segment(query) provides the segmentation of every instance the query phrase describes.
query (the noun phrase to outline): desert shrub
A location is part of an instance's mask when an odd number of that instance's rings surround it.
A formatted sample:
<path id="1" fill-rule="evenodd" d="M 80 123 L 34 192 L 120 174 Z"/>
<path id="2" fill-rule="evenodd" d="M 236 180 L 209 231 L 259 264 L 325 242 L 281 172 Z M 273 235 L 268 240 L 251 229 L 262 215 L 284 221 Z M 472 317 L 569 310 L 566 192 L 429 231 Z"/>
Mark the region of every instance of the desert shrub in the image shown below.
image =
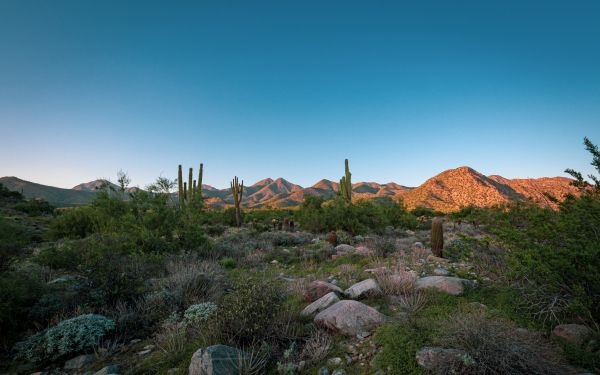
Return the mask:
<path id="1" fill-rule="evenodd" d="M 161 284 L 173 297 L 173 302 L 175 309 L 181 309 L 194 304 L 210 301 L 216 301 L 221 297 L 224 287 L 220 277 L 222 272 L 219 266 L 215 263 L 198 259 L 191 255 L 182 255 L 168 260 L 165 267 L 168 275 L 162 280 Z"/>
<path id="2" fill-rule="evenodd" d="M 271 281 L 258 279 L 247 279 L 239 282 L 231 293 L 225 295 L 219 307 L 217 316 L 222 332 L 229 342 L 241 347 L 249 345 L 255 342 L 271 341 L 278 336 L 274 322 L 282 307 L 285 296 L 283 290 L 276 284 Z"/>
<path id="3" fill-rule="evenodd" d="M 462 239 L 456 239 L 447 242 L 444 246 L 443 253 L 445 257 L 450 258 L 454 260 L 467 260 L 473 257 L 475 246 L 476 248 L 476 240 Z"/>
<path id="4" fill-rule="evenodd" d="M 433 209 L 426 207 L 419 206 L 410 211 L 411 214 L 416 217 L 426 217 L 430 218 L 438 216 L 442 216 L 444 215 L 442 212 L 436 211 Z"/>
<path id="5" fill-rule="evenodd" d="M 196 324 L 207 321 L 210 316 L 217 310 L 217 305 L 211 302 L 201 303 L 192 305 L 186 309 L 183 316 L 184 320 L 187 324 Z"/>
<path id="6" fill-rule="evenodd" d="M 454 373 L 477 374 L 499 373 L 516 374 L 564 374 L 570 372 L 556 348 L 542 337 L 534 332 L 518 330 L 515 324 L 505 320 L 487 318 L 483 312 L 458 313 L 449 319 L 441 336 L 438 341 L 442 346 L 461 350 L 474 360 L 466 366 L 462 361 L 441 364 L 435 373 Z"/>
<path id="7" fill-rule="evenodd" d="M 21 212 L 25 213 L 31 216 L 37 216 L 45 214 L 52 214 L 55 208 L 46 201 L 42 199 L 30 199 L 28 200 L 22 201 L 14 205 L 14 209 Z"/>
<path id="8" fill-rule="evenodd" d="M 207 225 L 204 227 L 206 232 L 209 236 L 220 236 L 224 234 L 227 228 L 225 225 L 216 223 L 218 224 L 215 224 Z"/>
<path id="9" fill-rule="evenodd" d="M 228 257 L 223 257 L 219 262 L 219 263 L 223 268 L 228 269 L 232 269 L 236 267 L 237 266 L 237 262 L 234 258 Z"/>
<path id="10" fill-rule="evenodd" d="M 305 341 L 299 356 L 310 364 L 311 363 L 318 363 L 325 359 L 333 346 L 333 338 L 326 332 L 314 328 L 309 337 Z"/>
<path id="11" fill-rule="evenodd" d="M 84 207 L 66 211 L 55 218 L 50 222 L 47 236 L 52 240 L 56 240 L 64 238 L 69 238 L 73 239 L 78 238 L 84 238 L 92 234 L 96 231 L 96 218 L 93 209 L 88 207 Z"/>
<path id="12" fill-rule="evenodd" d="M 376 255 L 380 257 L 385 257 L 392 254 L 396 251 L 396 240 L 392 237 L 388 237 L 376 236 L 371 240 L 371 244 Z"/>
<path id="13" fill-rule="evenodd" d="M 47 360 L 53 360 L 66 355 L 73 355 L 97 345 L 100 339 L 109 332 L 113 330 L 115 326 L 114 322 L 100 315 L 88 314 L 63 321 L 55 326 L 34 335 L 16 345 L 17 358 L 19 358 L 37 362 Z"/>
<path id="14" fill-rule="evenodd" d="M 258 237 L 259 240 L 268 242 L 274 246 L 290 246 L 304 244 L 308 243 L 312 240 L 312 236 L 306 233 L 298 232 L 294 233 L 281 231 L 274 232 L 267 232 L 261 233 Z"/>
<path id="15" fill-rule="evenodd" d="M 10 261 L 21 254 L 24 247 L 32 242 L 32 237 L 25 227 L 16 223 L 11 222 L 0 216 L 0 272 L 9 265 Z"/>

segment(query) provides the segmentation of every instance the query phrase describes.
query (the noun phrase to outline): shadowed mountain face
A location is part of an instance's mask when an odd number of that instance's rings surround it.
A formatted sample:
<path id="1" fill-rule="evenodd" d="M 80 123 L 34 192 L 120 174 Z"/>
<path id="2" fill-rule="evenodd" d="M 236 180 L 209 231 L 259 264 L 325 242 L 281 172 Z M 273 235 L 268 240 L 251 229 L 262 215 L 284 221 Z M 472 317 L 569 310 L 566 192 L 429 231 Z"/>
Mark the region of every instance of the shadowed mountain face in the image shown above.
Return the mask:
<path id="1" fill-rule="evenodd" d="M 553 206 L 554 204 L 545 194 L 549 194 L 560 199 L 566 194 L 578 194 L 577 189 L 570 185 L 571 180 L 563 177 L 528 179 L 507 179 L 500 176 L 486 176 L 468 167 L 460 167 L 442 172 L 416 188 L 411 188 L 394 183 L 380 184 L 373 182 L 360 182 L 353 184 L 353 199 L 378 199 L 388 197 L 392 199 L 402 198 L 409 209 L 420 206 L 427 207 L 444 212 L 451 212 L 467 206 L 487 207 L 512 201 L 530 199 L 542 206 Z M 333 197 L 339 189 L 339 183 L 324 179 L 309 187 L 304 188 L 281 178 L 276 179 L 266 178 L 250 186 L 244 188 L 243 205 L 247 207 L 290 207 L 300 205 L 307 195 L 321 196 L 326 199 Z M 0 181 L 9 189 L 22 192 L 28 197 L 45 199 L 55 206 L 70 206 L 88 204 L 93 198 L 97 187 L 101 186 L 103 180 L 98 180 L 76 186 L 72 189 L 63 189 L 37 184 L 12 177 L 2 177 Z M 208 205 L 215 207 L 225 207 L 233 204 L 233 198 L 230 189 L 217 189 L 208 185 L 203 185 L 203 194 Z M 133 192 L 136 187 L 128 189 Z"/>

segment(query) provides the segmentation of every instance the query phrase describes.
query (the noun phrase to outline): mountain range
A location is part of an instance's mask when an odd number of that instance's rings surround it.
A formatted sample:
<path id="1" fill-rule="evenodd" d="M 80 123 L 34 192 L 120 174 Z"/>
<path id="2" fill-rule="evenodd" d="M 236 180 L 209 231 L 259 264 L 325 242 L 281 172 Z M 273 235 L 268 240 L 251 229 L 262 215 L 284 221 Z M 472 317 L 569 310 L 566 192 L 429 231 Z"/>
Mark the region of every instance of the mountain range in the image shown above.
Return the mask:
<path id="1" fill-rule="evenodd" d="M 394 183 L 381 184 L 373 182 L 360 182 L 353 184 L 353 199 L 381 199 L 387 197 L 394 199 L 402 198 L 409 209 L 417 207 L 426 207 L 445 212 L 451 212 L 470 205 L 486 207 L 517 200 L 531 200 L 542 206 L 551 206 L 555 205 L 545 194 L 549 194 L 559 199 L 568 194 L 578 194 L 577 189 L 571 185 L 571 179 L 563 177 L 552 177 L 521 179 L 509 179 L 496 175 L 486 176 L 469 167 L 460 167 L 445 171 L 429 179 L 417 187 L 409 187 Z M 276 179 L 266 178 L 244 188 L 243 206 L 248 207 L 291 207 L 299 205 L 307 195 L 316 195 L 327 199 L 333 197 L 339 189 L 339 183 L 324 179 L 309 187 L 303 187 L 281 178 Z M 91 202 L 97 190 L 106 180 L 96 180 L 81 184 L 69 189 L 53 187 L 22 180 L 16 177 L 1 177 L 0 182 L 10 190 L 18 191 L 30 198 L 42 198 L 58 207 L 85 205 Z M 203 194 L 208 205 L 215 207 L 225 207 L 233 204 L 233 198 L 230 189 L 217 189 L 208 185 L 203 185 Z M 128 191 L 133 192 L 138 188 L 129 188 Z"/>

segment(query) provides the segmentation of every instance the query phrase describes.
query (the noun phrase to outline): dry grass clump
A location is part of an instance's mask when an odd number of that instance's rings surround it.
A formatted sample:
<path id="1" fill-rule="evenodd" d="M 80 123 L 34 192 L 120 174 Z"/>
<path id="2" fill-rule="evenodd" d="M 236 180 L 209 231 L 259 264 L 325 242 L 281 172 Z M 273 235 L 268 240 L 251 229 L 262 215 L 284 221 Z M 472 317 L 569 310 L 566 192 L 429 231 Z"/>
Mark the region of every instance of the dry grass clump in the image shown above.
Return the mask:
<path id="1" fill-rule="evenodd" d="M 191 256 L 183 256 L 168 260 L 165 266 L 167 274 L 163 281 L 163 287 L 174 297 L 174 302 L 178 304 L 183 308 L 196 303 L 207 301 L 215 301 L 223 294 L 223 287 L 220 281 L 221 270 L 217 263 L 208 261 L 203 261 Z"/>
<path id="2" fill-rule="evenodd" d="M 402 266 L 397 266 L 395 269 L 381 268 L 376 271 L 375 278 L 385 294 L 392 297 L 394 302 L 404 311 L 412 314 L 426 306 L 429 300 L 427 293 L 415 289 L 415 283 L 418 277 L 414 271 L 407 270 Z"/>
<path id="3" fill-rule="evenodd" d="M 309 337 L 305 342 L 301 352 L 300 357 L 305 360 L 309 363 L 318 363 L 326 358 L 333 344 L 333 341 L 330 335 L 322 330 L 314 329 Z"/>
<path id="4" fill-rule="evenodd" d="M 440 363 L 436 373 L 443 374 L 453 373 L 472 374 L 567 374 L 574 372 L 565 363 L 557 349 L 554 345 L 535 332 L 517 330 L 517 326 L 512 322 L 505 320 L 488 318 L 484 312 L 478 311 L 457 314 L 449 319 L 439 342 L 443 347 L 462 350 L 472 359 L 471 363 Z"/>

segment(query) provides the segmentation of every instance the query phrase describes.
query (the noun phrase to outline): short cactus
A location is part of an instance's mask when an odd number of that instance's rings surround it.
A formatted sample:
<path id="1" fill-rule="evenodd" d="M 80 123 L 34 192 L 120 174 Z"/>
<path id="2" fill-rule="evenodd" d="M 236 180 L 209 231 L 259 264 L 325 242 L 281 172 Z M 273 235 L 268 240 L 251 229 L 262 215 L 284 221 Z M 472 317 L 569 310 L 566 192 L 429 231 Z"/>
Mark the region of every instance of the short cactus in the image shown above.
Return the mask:
<path id="1" fill-rule="evenodd" d="M 431 249 L 433 254 L 438 257 L 442 257 L 442 252 L 444 244 L 443 231 L 443 220 L 440 218 L 434 218 L 432 222 L 431 239 Z"/>

